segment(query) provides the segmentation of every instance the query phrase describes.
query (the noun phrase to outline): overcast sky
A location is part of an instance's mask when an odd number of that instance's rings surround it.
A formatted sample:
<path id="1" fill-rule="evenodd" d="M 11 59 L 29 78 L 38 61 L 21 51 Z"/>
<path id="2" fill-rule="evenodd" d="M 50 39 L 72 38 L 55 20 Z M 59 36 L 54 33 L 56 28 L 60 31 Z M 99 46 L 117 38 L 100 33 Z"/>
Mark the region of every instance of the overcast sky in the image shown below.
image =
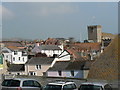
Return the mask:
<path id="1" fill-rule="evenodd" d="M 102 31 L 104 32 L 116 34 L 118 33 L 118 3 L 116 2 L 55 2 L 57 3 L 53 2 L 3 2 L 0 8 L 2 8 L 2 37 L 5 38 L 11 38 L 16 37 L 20 38 L 33 39 L 47 39 L 48 37 L 57 38 L 59 37 L 64 38 L 73 37 L 77 40 L 82 40 L 87 39 L 87 26 L 90 25 L 101 25 L 102 27 Z"/>

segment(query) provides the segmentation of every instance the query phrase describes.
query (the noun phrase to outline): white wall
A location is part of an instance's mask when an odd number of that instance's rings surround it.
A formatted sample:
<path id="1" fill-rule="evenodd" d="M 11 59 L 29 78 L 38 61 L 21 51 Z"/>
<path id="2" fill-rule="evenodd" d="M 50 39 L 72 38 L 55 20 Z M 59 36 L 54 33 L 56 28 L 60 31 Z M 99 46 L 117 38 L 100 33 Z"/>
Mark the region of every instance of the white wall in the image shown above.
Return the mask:
<path id="1" fill-rule="evenodd" d="M 60 55 L 62 52 L 62 50 L 41 50 L 41 53 L 45 53 L 48 57 L 51 56 L 53 56 L 55 54 Z"/>
<path id="2" fill-rule="evenodd" d="M 17 64 L 25 64 L 26 63 L 28 59 L 27 56 L 22 56 L 22 52 L 21 51 L 17 51 L 17 52 L 16 56 L 13 51 L 12 54 L 12 63 Z"/>
<path id="3" fill-rule="evenodd" d="M 62 75 L 60 76 L 59 76 L 58 71 L 49 71 L 48 70 L 47 75 L 53 77 L 67 77 L 80 78 L 86 78 L 88 74 L 89 73 L 83 70 L 75 70 L 74 72 L 74 76 L 71 75 L 71 71 L 62 71 Z"/>
<path id="4" fill-rule="evenodd" d="M 4 60 L 6 60 L 10 62 L 12 61 L 12 53 L 3 53 L 4 55 Z"/>
<path id="5" fill-rule="evenodd" d="M 4 60 L 6 60 L 10 62 L 10 63 L 17 64 L 25 64 L 27 62 L 28 58 L 27 57 L 27 52 L 25 57 L 24 55 L 23 57 L 22 52 L 23 51 L 16 51 L 17 53 L 15 56 L 14 52 L 15 51 L 13 51 L 8 48 L 5 47 L 3 48 L 2 49 L 4 57 Z M 6 52 L 4 54 L 4 51 L 8 51 Z M 14 58 L 14 59 L 13 60 L 13 58 Z"/>

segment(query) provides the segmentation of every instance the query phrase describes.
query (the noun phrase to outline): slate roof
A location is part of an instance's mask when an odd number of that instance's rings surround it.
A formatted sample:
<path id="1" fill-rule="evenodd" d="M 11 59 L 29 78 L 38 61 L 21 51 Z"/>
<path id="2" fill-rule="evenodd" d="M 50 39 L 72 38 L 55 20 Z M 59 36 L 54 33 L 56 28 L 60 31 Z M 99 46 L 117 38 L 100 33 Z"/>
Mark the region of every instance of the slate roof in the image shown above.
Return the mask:
<path id="1" fill-rule="evenodd" d="M 91 64 L 95 61 L 91 60 L 74 60 L 76 61 L 72 61 L 68 66 L 66 69 L 67 70 L 89 70 L 91 66 Z"/>
<path id="2" fill-rule="evenodd" d="M 90 68 L 95 61 L 96 60 L 86 60 L 85 64 L 83 68 L 85 70 L 90 70 Z"/>
<path id="3" fill-rule="evenodd" d="M 86 61 L 81 61 L 77 60 L 72 62 L 71 62 L 66 69 L 67 70 L 82 70 L 84 66 L 85 62 Z"/>
<path id="4" fill-rule="evenodd" d="M 10 52 L 6 50 L 2 50 L 2 53 L 8 53 Z"/>
<path id="5" fill-rule="evenodd" d="M 65 70 L 67 66 L 68 66 L 70 62 L 68 61 L 58 61 L 52 66 L 54 67 L 49 68 L 48 71 L 60 71 Z"/>
<path id="6" fill-rule="evenodd" d="M 12 50 L 6 47 L 1 48 L 1 51 L 4 53 L 8 53 L 12 52 Z"/>
<path id="7" fill-rule="evenodd" d="M 54 58 L 44 57 L 34 57 L 29 60 L 28 61 L 26 64 L 29 65 L 33 65 L 42 64 L 46 65 L 47 64 L 51 64 L 53 62 Z"/>
<path id="8" fill-rule="evenodd" d="M 61 50 L 61 48 L 56 45 L 40 45 L 39 48 L 41 50 Z"/>
<path id="9" fill-rule="evenodd" d="M 11 64 L 8 69 L 9 72 L 14 72 L 25 71 L 25 67 L 24 64 Z"/>
<path id="10" fill-rule="evenodd" d="M 109 80 L 118 80 L 118 75 L 119 77 L 120 73 L 118 69 L 118 68 L 120 65 L 120 52 L 119 54 L 120 48 L 120 35 L 118 35 L 109 45 L 104 51 L 101 55 L 92 65 L 90 69 L 90 71 L 88 75 L 88 78 L 92 79 L 96 79 Z"/>
<path id="11" fill-rule="evenodd" d="M 63 50 L 61 48 L 56 45 L 41 45 L 39 46 L 35 46 L 32 51 L 33 52 L 38 52 L 36 53 L 41 52 L 41 50 Z"/>
<path id="12" fill-rule="evenodd" d="M 82 69 L 87 70 L 89 70 L 91 65 L 94 61 L 89 60 L 85 60 L 79 61 L 81 60 L 77 60 L 73 61 L 58 61 L 52 66 L 54 67 L 49 68 L 48 71 L 61 71 L 66 70 L 64 71 L 77 70 L 84 70 Z"/>

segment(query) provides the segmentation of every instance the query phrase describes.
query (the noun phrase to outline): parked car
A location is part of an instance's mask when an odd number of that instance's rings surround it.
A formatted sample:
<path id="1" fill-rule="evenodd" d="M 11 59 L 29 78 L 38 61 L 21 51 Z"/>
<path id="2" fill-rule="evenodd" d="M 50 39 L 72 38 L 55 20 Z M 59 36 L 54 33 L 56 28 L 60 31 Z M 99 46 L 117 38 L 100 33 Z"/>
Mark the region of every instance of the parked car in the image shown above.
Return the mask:
<path id="1" fill-rule="evenodd" d="M 97 82 L 84 82 L 86 83 L 82 83 L 78 89 L 79 90 L 112 90 L 112 89 L 111 85 L 107 83 Z"/>
<path id="2" fill-rule="evenodd" d="M 57 81 L 59 82 L 48 83 L 44 88 L 44 90 L 78 90 L 76 84 L 74 82 L 68 81 L 67 82 L 63 81 Z"/>
<path id="3" fill-rule="evenodd" d="M 18 78 L 20 79 L 15 78 L 17 79 L 5 79 L 2 83 L 2 89 L 0 90 L 42 90 L 42 87 L 40 83 L 34 79 L 24 79 Z"/>

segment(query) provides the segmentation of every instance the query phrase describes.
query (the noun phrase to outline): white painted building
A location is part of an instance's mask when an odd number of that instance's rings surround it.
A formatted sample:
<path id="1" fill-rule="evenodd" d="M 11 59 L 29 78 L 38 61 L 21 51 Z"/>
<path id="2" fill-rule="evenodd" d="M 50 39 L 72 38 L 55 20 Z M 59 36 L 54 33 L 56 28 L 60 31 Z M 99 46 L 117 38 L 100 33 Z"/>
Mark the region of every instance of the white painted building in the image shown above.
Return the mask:
<path id="1" fill-rule="evenodd" d="M 44 53 L 49 57 L 53 57 L 55 55 L 59 56 L 63 51 L 64 50 L 59 47 L 60 46 L 54 45 L 39 45 L 41 46 L 37 45 L 33 48 L 32 52 L 37 53 L 42 52 L 40 53 Z"/>
<path id="2" fill-rule="evenodd" d="M 27 58 L 27 53 L 26 53 L 22 51 L 13 51 L 12 54 L 12 63 L 17 64 L 25 64 L 26 63 L 28 59 Z"/>
<path id="3" fill-rule="evenodd" d="M 4 60 L 6 60 L 11 63 L 14 64 L 25 64 L 27 62 L 28 58 L 27 57 L 27 53 L 26 53 L 22 51 L 16 50 L 12 50 L 6 47 L 3 47 L 2 50 L 2 52 L 4 56 Z"/>

